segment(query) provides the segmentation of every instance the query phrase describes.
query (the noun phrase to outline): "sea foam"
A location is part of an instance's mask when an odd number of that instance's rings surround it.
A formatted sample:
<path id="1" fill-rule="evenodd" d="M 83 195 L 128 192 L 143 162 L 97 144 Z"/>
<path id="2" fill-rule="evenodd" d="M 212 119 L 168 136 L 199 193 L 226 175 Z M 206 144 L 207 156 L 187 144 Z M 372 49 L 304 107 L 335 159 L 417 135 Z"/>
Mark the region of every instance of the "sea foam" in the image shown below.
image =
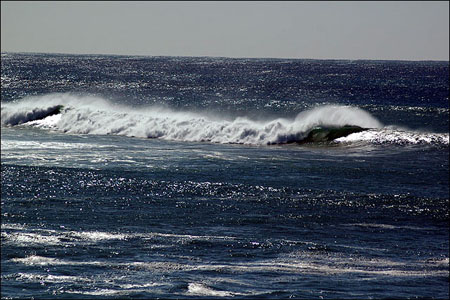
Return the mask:
<path id="1" fill-rule="evenodd" d="M 341 143 L 364 142 L 374 144 L 430 144 L 449 145 L 449 133 L 436 133 L 418 132 L 392 126 L 385 126 L 369 113 L 357 107 L 334 105 L 323 105 L 300 113 L 294 118 L 281 118 L 255 121 L 247 117 L 237 117 L 233 119 L 222 118 L 211 114 L 188 111 L 179 111 L 155 106 L 135 108 L 113 103 L 103 98 L 68 94 L 50 94 L 25 98 L 17 102 L 1 104 L 1 126 L 11 126 L 22 125 L 54 130 L 65 133 L 80 134 L 118 135 L 179 141 L 258 145 L 273 144 L 281 144 L 305 141 L 315 128 L 340 128 L 346 126 L 355 126 L 370 129 L 336 138 L 334 142 Z"/>
<path id="2" fill-rule="evenodd" d="M 136 108 L 114 104 L 102 98 L 87 96 L 78 96 L 70 94 L 51 94 L 25 98 L 17 102 L 2 104 L 1 111 L 2 126 L 12 126 L 22 124 L 74 134 L 94 134 L 105 135 L 109 134 L 180 141 L 249 144 L 253 145 L 272 144 L 278 144 L 299 141 L 305 138 L 312 129 L 320 126 L 329 127 L 340 127 L 348 125 L 357 126 L 364 128 L 382 128 L 382 124 L 367 112 L 357 107 L 332 105 L 321 106 L 298 114 L 295 118 L 280 118 L 260 121 L 256 121 L 246 117 L 237 117 L 231 120 L 204 113 L 188 111 L 178 111 L 155 106 L 142 108 Z M 55 115 L 55 110 L 60 110 L 60 114 Z"/>

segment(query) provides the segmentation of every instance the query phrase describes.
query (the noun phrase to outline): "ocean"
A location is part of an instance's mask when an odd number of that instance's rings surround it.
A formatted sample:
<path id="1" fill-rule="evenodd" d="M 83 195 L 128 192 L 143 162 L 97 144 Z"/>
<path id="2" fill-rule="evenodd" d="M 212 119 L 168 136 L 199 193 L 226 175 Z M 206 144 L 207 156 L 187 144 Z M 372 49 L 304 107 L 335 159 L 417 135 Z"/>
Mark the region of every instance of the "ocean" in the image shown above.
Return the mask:
<path id="1" fill-rule="evenodd" d="M 298 59 L 241 59 L 205 57 L 167 57 L 1 53 L 1 299 L 33 298 L 57 299 L 168 298 L 331 299 L 416 298 L 449 299 L 449 62 L 431 61 L 312 60 Z"/>

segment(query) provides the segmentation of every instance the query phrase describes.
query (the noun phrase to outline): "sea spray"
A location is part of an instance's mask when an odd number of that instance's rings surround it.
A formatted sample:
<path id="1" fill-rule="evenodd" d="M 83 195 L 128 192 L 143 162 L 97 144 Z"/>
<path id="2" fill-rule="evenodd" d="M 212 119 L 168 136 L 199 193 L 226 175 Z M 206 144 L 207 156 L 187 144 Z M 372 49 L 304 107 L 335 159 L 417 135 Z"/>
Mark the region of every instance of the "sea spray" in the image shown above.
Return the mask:
<path id="1" fill-rule="evenodd" d="M 237 117 L 233 119 L 225 119 L 212 114 L 189 111 L 179 111 L 157 106 L 152 106 L 135 108 L 113 103 L 103 98 L 91 96 L 79 96 L 68 93 L 64 94 L 54 94 L 28 97 L 15 102 L 2 104 L 1 111 L 1 125 L 6 126 L 25 125 L 62 132 L 76 134 L 120 135 L 133 137 L 152 138 L 179 141 L 258 145 L 315 142 L 328 142 L 332 140 L 339 143 L 365 142 L 375 144 L 428 144 L 449 145 L 449 133 L 431 133 L 411 131 L 404 128 L 398 129 L 394 126 L 385 126 L 368 112 L 357 107 L 337 105 L 325 105 L 301 112 L 294 118 L 282 118 L 256 121 L 246 117 Z M 361 133 L 362 129 L 372 129 Z"/>
<path id="2" fill-rule="evenodd" d="M 405 130 L 393 130 L 391 126 L 384 127 L 382 123 L 366 111 L 357 107 L 337 105 L 323 105 L 300 113 L 294 118 L 282 118 L 256 121 L 246 117 L 237 117 L 231 120 L 209 114 L 189 111 L 179 111 L 156 106 L 134 108 L 129 106 L 115 104 L 103 98 L 90 96 L 80 96 L 67 93 L 28 97 L 15 102 L 2 104 L 1 109 L 1 126 L 26 125 L 68 133 L 77 134 L 120 135 L 133 137 L 152 138 L 179 141 L 223 143 L 256 145 L 335 141 L 340 143 L 358 142 L 408 144 L 449 144 L 449 134 L 424 133 Z M 373 129 L 361 133 L 361 129 Z"/>
<path id="3" fill-rule="evenodd" d="M 29 98 L 13 104 L 6 104 L 2 106 L 2 125 L 15 125 L 35 121 L 29 125 L 77 134 L 109 134 L 183 141 L 204 141 L 217 143 L 264 144 L 285 143 L 295 141 L 300 141 L 307 136 L 310 130 L 318 126 L 337 127 L 349 125 L 358 126 L 366 128 L 378 128 L 382 126 L 380 122 L 366 112 L 356 107 L 342 106 L 323 106 L 299 114 L 295 119 L 279 118 L 274 120 L 260 121 L 255 121 L 245 117 L 239 117 L 230 121 L 206 114 L 151 107 L 136 109 L 129 107 L 115 105 L 101 98 L 84 96 L 84 97 L 67 94 L 53 94 Z M 56 109 L 61 110 L 62 116 L 47 121 L 46 116 L 53 115 Z"/>
<path id="4" fill-rule="evenodd" d="M 424 138 L 440 133 L 448 137 L 448 62 L 430 62 L 252 59 L 23 54 L 8 53 L 2 60 L 2 120 L 17 111 L 22 124 L 1 126 L 2 296 L 6 298 L 170 298 L 345 298 L 449 298 L 448 281 L 449 162 L 447 145 L 427 143 L 411 145 L 413 135 Z M 171 127 L 183 139 L 193 117 L 199 119 L 198 129 L 212 137 L 223 137 L 223 131 L 248 126 L 241 133 L 250 140 L 263 131 L 275 141 L 304 135 L 299 124 L 322 124 L 308 131 L 313 141 L 308 146 L 249 146 L 201 142 L 165 141 L 167 129 L 149 128 L 149 116 L 158 124 L 181 123 Z M 353 130 L 356 126 L 333 127 L 328 125 L 352 123 L 351 106 L 362 108 L 379 119 L 385 126 L 366 130 L 316 145 L 325 132 Z M 64 121 L 71 130 L 101 131 L 113 127 L 121 134 L 137 134 L 137 123 L 144 137 L 152 130 L 156 139 L 90 134 L 63 134 Z M 57 105 L 63 106 L 59 114 L 22 119 L 20 115 L 38 109 L 48 112 Z M 322 111 L 327 117 L 316 115 L 306 108 L 323 109 L 323 104 L 351 105 Z M 69 94 L 46 94 L 64 91 L 109 95 L 107 99 Z M 158 103 L 177 109 L 142 106 Z M 12 101 L 29 107 L 25 110 L 7 103 Z M 21 100 L 18 95 L 46 95 Z"/>

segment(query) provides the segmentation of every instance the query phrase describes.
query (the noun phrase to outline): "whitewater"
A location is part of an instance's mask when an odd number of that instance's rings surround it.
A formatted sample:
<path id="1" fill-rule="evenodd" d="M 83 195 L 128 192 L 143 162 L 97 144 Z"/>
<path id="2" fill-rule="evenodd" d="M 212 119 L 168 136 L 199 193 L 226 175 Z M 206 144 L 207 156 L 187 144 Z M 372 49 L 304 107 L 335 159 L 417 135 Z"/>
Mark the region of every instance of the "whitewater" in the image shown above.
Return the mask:
<path id="1" fill-rule="evenodd" d="M 178 141 L 223 143 L 255 145 L 283 144 L 303 141 L 314 128 L 340 128 L 346 126 L 356 126 L 366 129 L 373 129 L 369 132 L 354 134 L 350 137 L 340 137 L 336 141 L 344 142 L 365 140 L 380 143 L 425 143 L 448 144 L 449 140 L 448 134 L 419 133 L 406 130 L 398 130 L 393 126 L 385 127 L 375 118 L 365 111 L 357 107 L 338 105 L 325 105 L 301 112 L 294 118 L 280 118 L 263 121 L 255 121 L 245 117 L 238 117 L 233 119 L 221 117 L 217 114 L 198 113 L 190 111 L 178 111 L 156 106 L 134 108 L 113 103 L 103 98 L 65 94 L 52 94 L 21 99 L 15 103 L 2 104 L 1 109 L 2 126 L 12 126 L 24 124 L 31 126 L 73 134 L 120 135 L 132 137 L 155 138 Z"/>
<path id="2" fill-rule="evenodd" d="M 237 299 L 387 299 L 449 299 L 449 253 L 449 62 L 252 59 L 1 53 L 1 292 L 4 299 L 120 299 Z"/>

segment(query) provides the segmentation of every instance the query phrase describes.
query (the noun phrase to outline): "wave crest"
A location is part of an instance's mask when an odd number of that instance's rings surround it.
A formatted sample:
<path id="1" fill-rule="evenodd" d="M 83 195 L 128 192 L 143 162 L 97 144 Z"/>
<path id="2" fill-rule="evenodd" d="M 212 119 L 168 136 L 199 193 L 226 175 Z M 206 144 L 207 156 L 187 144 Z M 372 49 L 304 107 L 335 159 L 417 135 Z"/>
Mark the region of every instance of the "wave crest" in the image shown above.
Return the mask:
<path id="1" fill-rule="evenodd" d="M 13 126 L 22 124 L 31 121 L 38 120 L 54 115 L 61 113 L 63 106 L 61 105 L 53 105 L 45 107 L 36 107 L 29 110 L 15 110 L 11 112 L 7 109 L 3 110 L 3 106 L 1 115 L 2 125 L 6 125 Z"/>
<path id="2" fill-rule="evenodd" d="M 102 98 L 87 96 L 83 97 L 70 94 L 52 94 L 42 96 L 26 98 L 14 103 L 2 104 L 1 110 L 2 126 L 13 126 L 22 124 L 76 134 L 96 134 L 105 135 L 109 134 L 182 141 L 248 144 L 255 145 L 329 141 L 334 140 L 340 142 L 365 141 L 383 142 L 383 138 L 390 141 L 388 137 L 399 133 L 387 132 L 379 121 L 367 112 L 357 107 L 332 105 L 321 106 L 298 114 L 295 118 L 283 118 L 261 121 L 252 120 L 246 117 L 240 117 L 230 120 L 208 114 L 184 111 L 177 111 L 159 107 L 135 108 L 114 104 Z M 434 138 L 428 135 L 429 138 L 416 136 L 414 141 L 406 139 L 400 140 L 405 143 L 417 141 L 448 144 L 448 134 Z M 368 128 L 372 130 L 362 131 Z"/>

